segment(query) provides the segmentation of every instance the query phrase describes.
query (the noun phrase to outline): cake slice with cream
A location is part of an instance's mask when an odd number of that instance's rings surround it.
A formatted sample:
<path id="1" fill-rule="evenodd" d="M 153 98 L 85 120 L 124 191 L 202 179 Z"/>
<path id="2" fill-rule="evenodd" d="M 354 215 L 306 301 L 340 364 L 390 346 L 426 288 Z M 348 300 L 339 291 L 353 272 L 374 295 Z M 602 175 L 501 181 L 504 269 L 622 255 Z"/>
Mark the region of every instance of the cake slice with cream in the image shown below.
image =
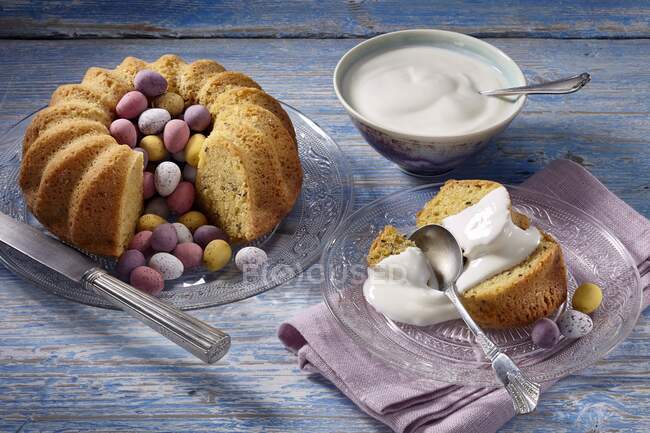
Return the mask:
<path id="1" fill-rule="evenodd" d="M 464 304 L 472 316 L 480 325 L 490 328 L 503 328 L 527 325 L 550 314 L 565 301 L 567 288 L 566 271 L 560 247 L 551 236 L 531 226 L 527 217 L 510 209 L 510 200 L 506 188 L 495 182 L 480 180 L 450 181 L 446 183 L 435 197 L 417 214 L 416 223 L 418 227 L 428 224 L 441 224 L 450 230 L 461 244 L 466 260 L 464 271 L 458 281 L 459 290 Z M 369 277 L 364 286 L 365 297 L 377 309 L 395 320 L 416 325 L 427 325 L 449 320 L 448 306 L 422 302 L 422 296 L 432 296 L 417 292 L 417 297 L 411 292 L 402 293 L 402 305 L 408 305 L 407 314 L 395 314 L 401 307 L 395 305 L 399 297 L 390 298 L 386 292 L 399 289 L 408 279 L 408 271 L 399 275 L 402 281 L 397 281 L 394 275 L 387 275 L 386 268 L 402 268 L 408 270 L 413 259 L 414 250 L 420 251 L 392 226 L 387 226 L 373 242 L 368 255 Z M 428 287 L 418 287 L 423 293 Z M 442 294 L 429 289 L 437 295 Z M 436 283 L 430 280 L 429 285 Z"/>

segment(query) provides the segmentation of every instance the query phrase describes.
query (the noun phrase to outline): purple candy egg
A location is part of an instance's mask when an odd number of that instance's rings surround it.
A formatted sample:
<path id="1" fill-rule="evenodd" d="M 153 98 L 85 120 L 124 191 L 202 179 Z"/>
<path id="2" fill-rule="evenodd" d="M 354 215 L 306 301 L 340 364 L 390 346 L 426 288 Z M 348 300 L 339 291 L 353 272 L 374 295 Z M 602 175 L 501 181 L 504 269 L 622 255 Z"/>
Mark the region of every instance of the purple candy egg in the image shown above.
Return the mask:
<path id="1" fill-rule="evenodd" d="M 560 332 L 556 323 L 548 318 L 543 318 L 535 322 L 531 334 L 532 341 L 535 345 L 542 348 L 550 348 L 556 345 L 560 338 Z"/>
<path id="2" fill-rule="evenodd" d="M 204 225 L 197 228 L 194 233 L 194 241 L 198 244 L 204 249 L 210 242 L 214 240 L 219 239 L 229 242 L 229 237 L 224 231 L 217 227 L 212 225 Z"/>
<path id="3" fill-rule="evenodd" d="M 150 172 L 145 171 L 143 174 L 143 199 L 147 199 L 151 197 L 155 194 L 156 190 L 154 180 L 154 175 Z"/>
<path id="4" fill-rule="evenodd" d="M 166 202 L 165 198 L 158 196 L 148 201 L 145 207 L 144 214 L 154 214 L 159 216 L 166 220 L 169 218 L 170 213 L 168 208 Z"/>
<path id="5" fill-rule="evenodd" d="M 164 281 L 162 275 L 154 269 L 146 266 L 141 266 L 134 268 L 130 275 L 130 284 L 136 288 L 151 295 L 158 295 L 162 290 L 164 286 Z"/>
<path id="6" fill-rule="evenodd" d="M 134 82 L 135 88 L 147 96 L 152 97 L 160 95 L 166 92 L 168 85 L 167 80 L 159 73 L 155 71 L 146 69 L 140 71 L 135 75 Z"/>
<path id="7" fill-rule="evenodd" d="M 134 148 L 137 142 L 137 132 L 136 128 L 131 121 L 121 118 L 112 122 L 109 128 L 110 133 L 116 141 L 120 144 L 124 144 Z"/>
<path id="8" fill-rule="evenodd" d="M 148 104 L 146 96 L 138 91 L 130 91 L 123 96 L 117 104 L 116 108 L 116 112 L 119 117 L 127 119 L 132 119 L 137 117 L 147 108 Z"/>
<path id="9" fill-rule="evenodd" d="M 129 250 L 134 249 L 139 251 L 143 253 L 143 254 L 147 254 L 151 248 L 151 241 L 152 231 L 145 230 L 137 233 L 134 236 L 131 240 L 128 246 Z"/>
<path id="10" fill-rule="evenodd" d="M 186 164 L 183 169 L 182 171 L 182 175 L 183 179 L 189 182 L 194 183 L 196 178 L 197 169 L 194 167 L 188 164 Z"/>
<path id="11" fill-rule="evenodd" d="M 211 121 L 211 116 L 209 111 L 202 105 L 197 104 L 189 107 L 185 110 L 184 115 L 184 120 L 187 124 L 191 130 L 199 132 L 205 130 L 209 125 Z"/>
<path id="12" fill-rule="evenodd" d="M 146 150 L 146 149 L 139 147 L 135 147 L 133 150 L 137 152 L 141 152 L 143 155 L 143 169 L 147 167 L 148 161 L 149 163 L 148 153 Z"/>
<path id="13" fill-rule="evenodd" d="M 182 243 L 177 245 L 172 254 L 182 262 L 185 269 L 192 269 L 200 266 L 202 262 L 203 252 L 202 248 L 198 244 L 192 242 Z"/>
<path id="14" fill-rule="evenodd" d="M 163 135 L 163 139 L 165 147 L 170 153 L 174 153 L 179 152 L 184 149 L 189 139 L 190 133 L 190 129 L 185 121 L 177 119 L 173 119 L 165 124 Z"/>
<path id="15" fill-rule="evenodd" d="M 146 263 L 144 255 L 139 250 L 135 249 L 129 249 L 122 254 L 119 259 L 116 266 L 116 272 L 119 277 L 128 281 L 131 271 L 139 266 L 143 266 Z"/>
<path id="16" fill-rule="evenodd" d="M 154 251 L 159 252 L 171 252 L 176 246 L 178 241 L 177 237 L 176 230 L 171 223 L 165 223 L 156 227 L 153 231 L 151 239 L 151 246 Z"/>

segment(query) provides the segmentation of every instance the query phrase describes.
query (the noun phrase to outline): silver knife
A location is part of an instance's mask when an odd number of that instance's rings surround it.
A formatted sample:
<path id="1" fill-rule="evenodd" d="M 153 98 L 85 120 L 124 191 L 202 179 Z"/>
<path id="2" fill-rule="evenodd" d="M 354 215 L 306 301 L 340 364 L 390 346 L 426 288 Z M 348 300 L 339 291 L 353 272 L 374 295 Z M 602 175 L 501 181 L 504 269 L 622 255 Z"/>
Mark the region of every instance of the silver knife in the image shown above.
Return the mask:
<path id="1" fill-rule="evenodd" d="M 100 268 L 86 256 L 72 248 L 28 225 L 18 222 L 0 211 L 0 242 L 7 245 L 101 296 L 115 306 L 140 320 L 151 328 L 203 361 L 210 364 L 216 362 L 228 352 L 230 345 L 229 335 L 127 284 Z"/>

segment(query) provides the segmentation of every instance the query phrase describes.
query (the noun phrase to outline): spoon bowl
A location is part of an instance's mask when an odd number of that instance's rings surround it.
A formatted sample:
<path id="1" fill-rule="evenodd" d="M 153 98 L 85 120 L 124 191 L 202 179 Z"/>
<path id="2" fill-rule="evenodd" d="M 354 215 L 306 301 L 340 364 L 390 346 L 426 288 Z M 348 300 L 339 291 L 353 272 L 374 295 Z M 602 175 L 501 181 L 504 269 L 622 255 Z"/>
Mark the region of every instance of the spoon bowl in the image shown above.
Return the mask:
<path id="1" fill-rule="evenodd" d="M 443 291 L 454 284 L 461 274 L 463 270 L 463 256 L 461 248 L 457 241 L 450 231 L 441 225 L 432 224 L 421 227 L 411 234 L 410 238 L 422 251 L 430 264 L 439 284 L 439 290 Z"/>

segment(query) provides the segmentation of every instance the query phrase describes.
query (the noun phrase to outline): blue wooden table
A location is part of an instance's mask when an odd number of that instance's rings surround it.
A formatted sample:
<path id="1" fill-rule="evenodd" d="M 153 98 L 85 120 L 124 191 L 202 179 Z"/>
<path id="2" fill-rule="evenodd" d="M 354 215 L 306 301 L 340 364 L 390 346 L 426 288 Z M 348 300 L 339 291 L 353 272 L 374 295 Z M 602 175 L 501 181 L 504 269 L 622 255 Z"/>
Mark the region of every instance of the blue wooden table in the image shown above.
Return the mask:
<path id="1" fill-rule="evenodd" d="M 593 82 L 580 93 L 562 98 L 531 97 L 523 113 L 483 154 L 452 174 L 456 177 L 479 177 L 517 184 L 555 158 L 569 158 L 587 167 L 612 190 L 645 216 L 650 216 L 650 7 L 640 2 L 581 0 L 554 6 L 538 1 L 477 1 L 396 3 L 355 1 L 171 2 L 157 6 L 143 0 L 126 4 L 91 2 L 0 2 L 0 128 L 4 128 L 45 103 L 57 84 L 79 81 L 85 68 L 94 65 L 112 67 L 128 54 L 151 60 L 166 52 L 178 53 L 187 59 L 214 58 L 229 68 L 249 73 L 272 94 L 306 112 L 339 142 L 353 169 L 357 208 L 383 195 L 421 182 L 405 175 L 366 145 L 336 100 L 331 84 L 332 69 L 343 53 L 366 37 L 397 29 L 427 27 L 451 29 L 483 37 L 515 58 L 531 81 L 585 71 L 592 72 Z M 0 268 L 0 432 L 78 431 L 245 432 L 387 432 L 387 428 L 364 415 L 332 386 L 318 376 L 306 377 L 275 337 L 278 324 L 321 298 L 317 284 L 295 281 L 259 296 L 234 304 L 195 312 L 196 316 L 229 332 L 233 338 L 232 352 L 216 366 L 205 366 L 122 313 L 83 306 L 52 296 Z M 650 312 L 645 312 L 630 337 L 597 365 L 562 381 L 547 393 L 535 414 L 510 421 L 502 432 L 650 432 Z"/>

